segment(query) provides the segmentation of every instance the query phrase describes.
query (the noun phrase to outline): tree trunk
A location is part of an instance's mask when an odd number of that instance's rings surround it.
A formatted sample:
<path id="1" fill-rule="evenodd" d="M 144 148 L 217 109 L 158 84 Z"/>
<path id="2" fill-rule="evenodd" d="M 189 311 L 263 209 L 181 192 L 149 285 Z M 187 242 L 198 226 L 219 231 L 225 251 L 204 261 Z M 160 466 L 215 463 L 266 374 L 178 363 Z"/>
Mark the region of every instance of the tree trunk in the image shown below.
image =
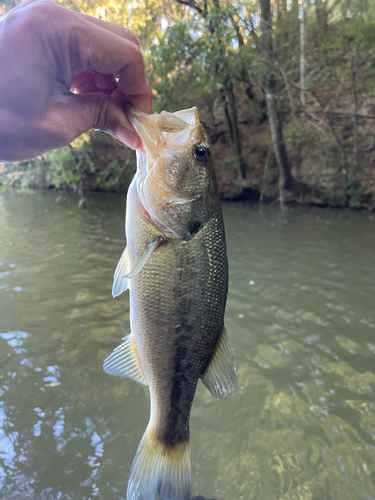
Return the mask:
<path id="1" fill-rule="evenodd" d="M 292 0 L 291 3 L 291 11 L 296 19 L 297 17 L 298 19 L 299 4 L 299 0 Z"/>
<path id="2" fill-rule="evenodd" d="M 80 179 L 77 186 L 77 190 L 79 197 L 79 201 L 78 206 L 83 209 L 86 209 L 86 200 L 84 196 L 83 183 L 83 181 L 81 177 Z"/>
<path id="3" fill-rule="evenodd" d="M 327 2 L 323 2 L 322 0 L 315 0 L 316 10 L 316 21 L 319 32 L 324 36 L 327 30 L 328 26 L 328 12 L 326 8 L 327 4 Z"/>
<path id="4" fill-rule="evenodd" d="M 356 77 L 358 65 L 358 46 L 356 43 L 354 55 L 351 55 L 350 66 L 351 64 L 351 84 L 352 88 L 353 108 L 354 108 L 353 115 L 353 151 L 354 155 L 353 163 L 354 175 L 356 175 L 358 171 L 359 163 L 358 137 L 358 97 L 356 81 Z"/>
<path id="5" fill-rule="evenodd" d="M 234 162 L 238 165 L 239 170 L 241 171 L 242 177 L 246 177 L 246 164 L 243 157 L 237 115 L 235 96 L 231 79 L 229 79 L 221 89 L 221 98 L 223 107 L 226 126 L 226 137 L 227 141 L 231 146 L 235 158 Z"/>
<path id="6" fill-rule="evenodd" d="M 277 108 L 277 102 L 274 93 L 274 81 L 265 82 L 267 112 L 270 125 L 272 142 L 275 156 L 280 172 L 280 185 L 285 189 L 291 189 L 294 183 L 285 146 L 283 139 L 281 123 Z"/>
<path id="7" fill-rule="evenodd" d="M 270 125 L 272 142 L 275 156 L 279 168 L 280 176 L 280 186 L 284 189 L 291 189 L 294 183 L 284 142 L 282 132 L 281 122 L 277 107 L 277 102 L 275 94 L 275 81 L 272 69 L 273 55 L 272 32 L 272 20 L 270 8 L 270 0 L 261 0 L 261 12 L 262 36 L 261 38 L 265 61 L 264 87 L 266 98 L 267 112 Z"/>
<path id="8" fill-rule="evenodd" d="M 350 9 L 352 0 L 344 0 L 341 5 L 341 13 L 342 17 L 346 20 L 348 19 L 348 12 Z"/>
<path id="9" fill-rule="evenodd" d="M 238 125 L 236 104 L 232 78 L 231 78 L 229 70 L 219 70 L 218 64 L 215 64 L 215 71 L 219 81 L 224 82 L 220 92 L 226 127 L 226 139 L 231 147 L 235 158 L 234 165 L 237 175 L 239 183 L 242 187 L 242 178 L 246 177 L 246 164 L 243 157 L 239 130 Z M 211 19 L 207 19 L 208 10 L 206 0 L 203 8 L 194 0 L 176 0 L 181 4 L 189 5 L 191 8 L 195 9 L 204 20 L 207 28 L 211 34 L 217 37 L 216 28 Z M 235 29 L 240 48 L 244 45 L 244 41 L 239 24 L 235 22 L 233 16 L 229 15 L 230 20 L 233 22 Z M 220 9 L 220 0 L 212 0 L 215 8 Z M 219 37 L 217 43 L 223 43 Z M 244 64 L 241 70 L 246 71 Z"/>
<path id="10" fill-rule="evenodd" d="M 305 57 L 306 35 L 306 16 L 307 10 L 305 7 L 304 0 L 300 7 L 300 88 L 301 88 L 300 92 L 300 96 L 301 116 L 303 116 L 305 109 Z"/>
<path id="11" fill-rule="evenodd" d="M 288 23 L 286 27 L 288 31 L 289 39 L 289 43 L 292 44 L 291 48 L 293 52 L 293 47 L 297 47 L 299 39 L 298 35 L 299 21 L 299 11 L 300 13 L 299 4 L 299 0 L 292 0 L 290 6 L 290 11 L 288 14 Z M 272 17 L 270 17 L 270 21 L 272 24 Z"/>

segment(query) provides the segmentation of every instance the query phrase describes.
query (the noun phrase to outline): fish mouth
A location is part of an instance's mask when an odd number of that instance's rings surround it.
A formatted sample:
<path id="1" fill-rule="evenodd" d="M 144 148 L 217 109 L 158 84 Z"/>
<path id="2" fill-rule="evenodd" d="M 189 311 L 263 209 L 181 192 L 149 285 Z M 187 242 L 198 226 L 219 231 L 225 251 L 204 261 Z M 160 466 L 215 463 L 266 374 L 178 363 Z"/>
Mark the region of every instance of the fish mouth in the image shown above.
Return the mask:
<path id="1" fill-rule="evenodd" d="M 159 114 L 147 115 L 132 105 L 128 104 L 125 111 L 130 122 L 142 140 L 142 145 L 138 150 L 145 153 L 148 158 L 148 167 L 152 168 L 160 157 L 160 152 L 165 149 L 174 149 L 185 148 L 189 146 L 191 142 L 191 137 L 193 129 L 200 126 L 198 111 L 196 107 L 171 113 L 163 111 Z"/>
<path id="2" fill-rule="evenodd" d="M 137 167 L 136 182 L 139 199 L 152 220 L 161 229 L 170 236 L 175 232 L 162 223 L 160 211 L 169 206 L 187 204 L 195 201 L 196 196 L 179 191 L 176 185 L 171 186 L 166 177 L 166 169 L 173 170 L 180 160 L 193 145 L 205 132 L 199 120 L 198 111 L 196 107 L 171 113 L 164 111 L 160 114 L 148 115 L 129 104 L 125 109 L 128 119 L 142 140 L 142 145 L 137 150 Z M 174 236 L 180 236 L 182 231 L 178 231 Z"/>

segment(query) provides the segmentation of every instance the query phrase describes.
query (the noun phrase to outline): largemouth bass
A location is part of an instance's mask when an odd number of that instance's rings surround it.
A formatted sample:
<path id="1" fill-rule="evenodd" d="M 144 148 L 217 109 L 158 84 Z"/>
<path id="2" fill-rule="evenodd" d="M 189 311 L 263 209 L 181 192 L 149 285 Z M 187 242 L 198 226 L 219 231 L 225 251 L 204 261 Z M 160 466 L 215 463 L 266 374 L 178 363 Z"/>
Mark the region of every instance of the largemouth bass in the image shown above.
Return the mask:
<path id="1" fill-rule="evenodd" d="M 137 171 L 128 192 L 126 215 L 126 229 L 127 245 L 116 268 L 112 292 L 115 297 L 130 289 L 130 320 L 131 332 L 105 361 L 104 370 L 110 374 L 127 377 L 149 386 L 151 403 L 150 420 L 133 462 L 128 482 L 127 500 L 153 500 L 156 492 L 165 500 L 189 500 L 191 496 L 191 472 L 189 434 L 189 415 L 199 377 L 214 396 L 220 398 L 228 396 L 236 389 L 237 381 L 236 368 L 224 325 L 224 313 L 227 293 L 228 271 L 224 227 L 215 174 L 210 153 L 208 135 L 199 121 L 196 107 L 186 110 L 149 116 L 131 107 L 127 112 L 129 119 L 142 140 L 142 147 L 137 150 Z"/>

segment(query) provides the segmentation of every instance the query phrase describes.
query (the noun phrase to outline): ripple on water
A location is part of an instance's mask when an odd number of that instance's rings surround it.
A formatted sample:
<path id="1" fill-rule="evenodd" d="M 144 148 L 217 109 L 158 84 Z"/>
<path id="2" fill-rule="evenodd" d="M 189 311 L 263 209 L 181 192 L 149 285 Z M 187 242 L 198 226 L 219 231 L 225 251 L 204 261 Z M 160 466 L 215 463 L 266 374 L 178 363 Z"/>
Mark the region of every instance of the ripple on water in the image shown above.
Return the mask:
<path id="1" fill-rule="evenodd" d="M 330 210 L 298 209 L 283 214 L 276 208 L 224 204 L 230 272 L 226 325 L 238 366 L 239 386 L 235 395 L 219 402 L 199 383 L 191 418 L 194 494 L 215 500 L 282 499 L 356 500 L 375 498 L 375 320 L 373 308 L 375 221 L 369 221 L 366 214 Z M 0 244 L 0 431 L 0 497 L 8 500 L 97 499 L 116 500 L 124 498 L 128 472 L 148 419 L 148 391 L 135 383 L 103 374 L 102 361 L 129 331 L 129 305 L 126 293 L 114 301 L 111 297 L 111 282 L 116 263 L 123 250 L 124 196 L 90 194 L 87 212 L 76 209 L 76 200 L 68 195 L 57 203 L 55 193 L 36 193 L 31 196 L 0 196 L 0 241 L 13 242 L 12 246 Z"/>

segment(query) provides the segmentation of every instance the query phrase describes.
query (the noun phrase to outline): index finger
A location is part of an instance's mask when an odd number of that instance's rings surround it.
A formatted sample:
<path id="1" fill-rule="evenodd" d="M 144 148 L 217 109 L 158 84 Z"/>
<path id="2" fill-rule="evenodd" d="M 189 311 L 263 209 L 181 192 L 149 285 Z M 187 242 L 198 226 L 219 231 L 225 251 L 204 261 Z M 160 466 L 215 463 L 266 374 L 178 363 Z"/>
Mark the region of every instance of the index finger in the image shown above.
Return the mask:
<path id="1" fill-rule="evenodd" d="M 75 60 L 71 62 L 73 74 L 91 70 L 105 74 L 112 74 L 121 92 L 126 95 L 132 103 L 132 96 L 137 96 L 138 105 L 142 111 L 149 113 L 151 109 L 152 95 L 146 76 L 142 54 L 138 45 L 116 34 L 88 21 L 70 27 L 73 31 L 72 46 L 70 52 L 75 54 Z"/>
<path id="2" fill-rule="evenodd" d="M 79 12 L 77 15 L 89 22 L 94 24 L 115 34 L 125 39 L 126 39 L 139 46 L 139 42 L 137 37 L 134 32 L 129 29 L 111 22 L 96 18 L 84 13 Z"/>

